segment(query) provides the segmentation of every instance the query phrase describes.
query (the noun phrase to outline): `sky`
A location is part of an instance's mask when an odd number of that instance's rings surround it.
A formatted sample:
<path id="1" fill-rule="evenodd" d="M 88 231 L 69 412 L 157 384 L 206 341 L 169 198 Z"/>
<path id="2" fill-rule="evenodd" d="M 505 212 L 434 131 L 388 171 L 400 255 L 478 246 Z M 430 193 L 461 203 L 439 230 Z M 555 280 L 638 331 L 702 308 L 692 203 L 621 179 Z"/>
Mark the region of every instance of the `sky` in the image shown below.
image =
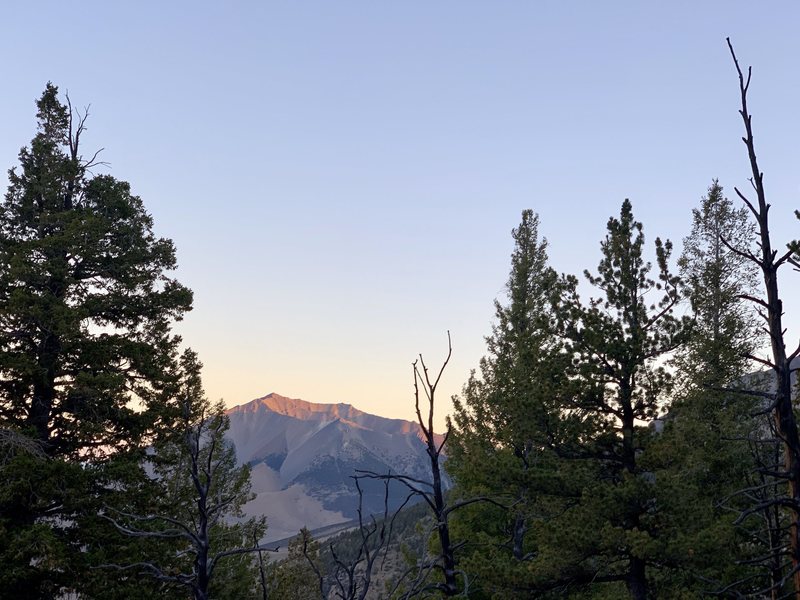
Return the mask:
<path id="1" fill-rule="evenodd" d="M 176 276 L 195 291 L 194 309 L 176 329 L 203 360 L 206 392 L 232 406 L 274 392 L 315 402 L 347 402 L 371 413 L 413 419 L 412 362 L 419 353 L 436 369 L 446 354 L 449 329 L 454 353 L 440 385 L 437 427 L 485 350 L 497 298 L 502 299 L 513 243 L 510 233 L 525 208 L 538 212 L 554 268 L 575 274 L 597 267 L 606 221 L 628 197 L 650 243 L 659 235 L 679 245 L 690 229 L 691 212 L 715 177 L 734 199 L 733 185 L 746 190 L 749 171 L 738 110 L 738 83 L 724 38 L 731 36 L 741 62 L 754 68 L 750 99 L 757 148 L 771 209 L 773 239 L 781 244 L 800 235 L 793 211 L 799 207 L 800 4 L 793 2 L 696 1 L 661 2 L 455 1 L 422 2 L 314 1 L 194 2 L 16 2 L 5 7 L 0 29 L 0 52 L 5 57 L 0 98 L 0 167 L 9 168 L 35 132 L 35 100 L 50 80 L 78 106 L 91 105 L 84 149 L 101 149 L 111 175 L 129 182 L 154 218 L 156 234 L 174 239 L 180 264 Z M 800 274 L 785 271 L 781 280 L 790 344 L 800 336 Z"/>

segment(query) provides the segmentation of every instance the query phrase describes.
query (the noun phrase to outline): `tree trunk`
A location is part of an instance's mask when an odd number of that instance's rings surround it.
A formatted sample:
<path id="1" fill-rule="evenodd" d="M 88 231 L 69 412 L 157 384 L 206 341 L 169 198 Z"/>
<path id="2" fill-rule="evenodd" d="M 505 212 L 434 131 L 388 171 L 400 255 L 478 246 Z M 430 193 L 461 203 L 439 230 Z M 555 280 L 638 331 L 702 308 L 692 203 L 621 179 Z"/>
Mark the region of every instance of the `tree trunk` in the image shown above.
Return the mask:
<path id="1" fill-rule="evenodd" d="M 623 413 L 622 422 L 623 450 L 622 462 L 625 469 L 632 476 L 637 477 L 635 434 L 635 419 L 632 401 L 632 392 L 633 386 L 631 382 L 632 376 L 625 376 L 620 383 L 619 391 L 621 408 Z M 646 600 L 648 593 L 646 575 L 646 565 L 643 558 L 630 555 L 627 579 L 627 586 L 632 600 Z M 638 504 L 630 508 L 631 513 L 625 524 L 625 530 L 632 531 L 639 529 L 639 508 Z"/>
<path id="2" fill-rule="evenodd" d="M 750 82 L 750 69 L 746 79 L 740 67 L 729 37 L 727 41 L 739 78 L 741 107 L 740 111 L 746 134 L 743 139 L 747 149 L 752 176 L 750 180 L 757 195 L 757 202 L 753 203 L 735 188 L 737 193 L 754 215 L 758 226 L 760 258 L 752 257 L 761 269 L 765 285 L 766 301 L 758 300 L 765 312 L 772 353 L 772 366 L 775 378 L 775 395 L 773 416 L 778 436 L 783 444 L 783 460 L 789 488 L 790 513 L 789 544 L 791 564 L 793 572 L 794 598 L 800 600 L 800 543 L 798 525 L 800 518 L 800 438 L 792 406 L 791 371 L 786 351 L 782 321 L 783 309 L 778 288 L 777 273 L 780 266 L 785 263 L 791 252 L 777 259 L 778 252 L 772 249 L 768 218 L 770 206 L 767 202 L 763 180 L 763 174 L 758 166 L 752 129 L 752 118 L 747 107 L 747 94 Z"/>
<path id="3" fill-rule="evenodd" d="M 60 342 L 54 334 L 48 333 L 40 346 L 41 352 L 38 358 L 37 365 L 39 372 L 34 382 L 32 400 L 28 415 L 28 424 L 35 429 L 38 440 L 44 444 L 45 450 L 49 451 L 50 428 L 49 423 L 55 395 L 55 383 L 57 364 L 61 348 Z"/>
<path id="4" fill-rule="evenodd" d="M 791 564 L 793 572 L 794 598 L 800 600 L 800 542 L 798 526 L 800 519 L 800 438 L 792 404 L 791 370 L 786 351 L 782 321 L 783 309 L 778 289 L 777 272 L 779 265 L 775 260 L 775 254 L 772 250 L 768 222 L 768 206 L 765 200 L 762 178 L 759 174 L 756 180 L 756 189 L 759 199 L 759 208 L 757 219 L 759 228 L 761 251 L 760 265 L 763 273 L 767 299 L 766 314 L 771 344 L 775 387 L 775 399 L 773 416 L 778 436 L 783 443 L 783 459 L 785 471 L 788 477 L 789 495 L 791 501 L 790 516 L 789 541 Z M 752 148 L 752 136 L 748 130 L 749 138 L 748 149 Z M 755 165 L 755 154 L 752 150 L 751 160 Z"/>
<path id="5" fill-rule="evenodd" d="M 646 600 L 648 596 L 648 590 L 645 572 L 645 563 L 642 558 L 632 557 L 629 564 L 629 572 L 627 584 L 630 596 L 633 600 Z"/>
<path id="6" fill-rule="evenodd" d="M 525 516 L 517 513 L 514 518 L 512 534 L 512 554 L 516 560 L 522 560 L 524 556 L 524 537 L 527 530 Z"/>
<path id="7" fill-rule="evenodd" d="M 431 434 L 426 433 L 429 458 L 430 456 L 433 481 L 433 492 L 439 541 L 440 541 L 443 563 L 443 575 L 445 580 L 443 590 L 444 596 L 453 596 L 458 594 L 459 590 L 456 578 L 456 572 L 455 559 L 450 535 L 443 490 L 440 467 L 434 439 L 431 428 Z"/>

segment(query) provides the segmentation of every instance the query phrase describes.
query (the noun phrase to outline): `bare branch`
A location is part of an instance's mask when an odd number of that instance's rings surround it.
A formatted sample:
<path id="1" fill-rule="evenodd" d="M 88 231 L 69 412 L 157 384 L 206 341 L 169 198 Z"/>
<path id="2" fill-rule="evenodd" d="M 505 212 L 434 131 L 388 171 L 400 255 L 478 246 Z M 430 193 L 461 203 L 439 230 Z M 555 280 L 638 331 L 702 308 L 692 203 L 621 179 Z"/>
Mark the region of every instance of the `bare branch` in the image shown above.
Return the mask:
<path id="1" fill-rule="evenodd" d="M 280 546 L 271 547 L 258 545 L 254 547 L 236 548 L 217 553 L 210 559 L 208 569 L 208 576 L 210 579 L 212 575 L 217 563 L 220 559 L 232 556 L 252 553 L 271 552 L 277 553 L 280 549 Z"/>
<path id="2" fill-rule="evenodd" d="M 739 256 L 755 263 L 756 265 L 761 266 L 761 260 L 751 253 L 739 249 L 734 246 L 724 237 L 720 236 L 720 240 L 730 251 Z"/>
<path id="3" fill-rule="evenodd" d="M 746 353 L 742 354 L 742 358 L 743 357 L 763 365 L 771 369 L 775 369 L 776 368 L 775 364 L 767 359 L 765 359 L 751 353 Z"/>
<path id="4" fill-rule="evenodd" d="M 776 260 L 774 264 L 776 269 L 781 266 L 785 262 L 793 262 L 790 260 L 796 253 L 796 249 L 790 247 L 781 257 Z"/>
<path id="5" fill-rule="evenodd" d="M 488 503 L 507 510 L 509 506 L 499 502 L 492 498 L 487 496 L 468 498 L 467 500 L 459 501 L 449 506 L 445 509 L 445 513 L 449 514 L 469 505 L 477 503 Z"/>
<path id="6" fill-rule="evenodd" d="M 746 205 L 756 218 L 758 220 L 760 220 L 760 213 L 756 209 L 749 199 L 736 187 L 733 188 L 739 197 Z M 747 143 L 747 138 L 742 138 L 745 143 Z M 751 180 L 750 180 L 752 185 L 752 178 Z"/>
<path id="7" fill-rule="evenodd" d="M 6 454 L 16 451 L 21 451 L 42 460 L 46 460 L 47 456 L 44 450 L 42 443 L 30 437 L 8 428 L 0 428 L 0 449 L 4 449 Z"/>

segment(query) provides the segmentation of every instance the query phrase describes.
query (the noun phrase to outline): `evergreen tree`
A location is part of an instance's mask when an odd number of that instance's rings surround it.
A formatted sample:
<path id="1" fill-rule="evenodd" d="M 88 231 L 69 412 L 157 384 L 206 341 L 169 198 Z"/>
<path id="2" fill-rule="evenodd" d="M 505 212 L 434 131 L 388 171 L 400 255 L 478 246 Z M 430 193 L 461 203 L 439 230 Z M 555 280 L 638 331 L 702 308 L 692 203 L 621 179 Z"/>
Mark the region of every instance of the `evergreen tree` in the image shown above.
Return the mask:
<path id="1" fill-rule="evenodd" d="M 688 323 L 674 315 L 680 297 L 677 277 L 669 272 L 670 243 L 655 239 L 658 280 L 650 278 L 651 264 L 643 258 L 644 238 L 641 224 L 634 219 L 630 202 L 624 201 L 619 218 L 608 220 L 608 233 L 601 245 L 603 256 L 596 275 L 585 272 L 588 281 L 603 293 L 584 306 L 575 293 L 562 316 L 574 366 L 576 390 L 563 409 L 577 427 L 573 448 L 566 447 L 561 453 L 572 464 L 582 464 L 590 476 L 583 478 L 581 494 L 560 515 L 544 524 L 539 533 L 540 546 L 530 569 L 540 578 L 536 588 L 587 597 L 618 597 L 627 592 L 632 599 L 641 600 L 652 594 L 649 569 L 659 568 L 663 546 L 654 475 L 648 466 L 648 450 L 654 434 L 650 426 L 666 406 L 671 378 L 662 363 L 683 341 Z M 647 297 L 653 293 L 658 294 L 654 302 Z"/>
<path id="2" fill-rule="evenodd" d="M 455 520 L 457 536 L 468 541 L 461 563 L 474 580 L 471 584 L 472 593 L 499 594 L 510 598 L 525 580 L 533 545 L 528 534 L 535 519 L 542 520 L 561 504 L 553 499 L 556 492 L 561 495 L 569 484 L 556 468 L 557 456 L 553 447 L 561 444 L 563 422 L 559 409 L 559 390 L 564 386 L 569 360 L 555 331 L 555 307 L 561 288 L 557 274 L 547 263 L 546 240 L 538 238 L 539 219 L 531 210 L 525 210 L 519 227 L 511 231 L 515 242 L 507 288 L 507 305 L 495 300 L 496 322 L 487 341 L 488 355 L 480 362 L 480 378 L 474 374 L 464 388 L 462 398 L 455 398 L 454 428 L 447 466 L 456 483 L 453 493 L 461 497 L 489 496 L 511 507 L 503 510 L 498 504 L 476 503 L 459 511 Z"/>
<path id="3" fill-rule="evenodd" d="M 681 272 L 694 315 L 693 334 L 688 341 L 679 363 L 680 371 L 689 385 L 711 388 L 729 384 L 749 370 L 748 354 L 753 352 L 760 343 L 757 321 L 751 306 L 743 300 L 744 296 L 753 294 L 757 288 L 758 274 L 754 264 L 742 255 L 749 251 L 755 236 L 755 228 L 749 220 L 747 211 L 744 207 L 737 209 L 723 194 L 723 188 L 715 179 L 698 209 L 693 209 L 693 222 L 691 234 L 684 240 L 684 249 L 680 262 Z"/>
<path id="4" fill-rule="evenodd" d="M 270 563 L 267 571 L 268 593 L 269 597 L 284 600 L 309 600 L 321 597 L 319 577 L 311 564 L 318 565 L 320 560 L 320 552 L 319 543 L 314 540 L 309 530 L 305 527 L 288 543 L 288 557 L 278 562 Z"/>
<path id="5" fill-rule="evenodd" d="M 122 487 L 108 484 L 100 473 L 117 458 L 131 454 L 137 462 L 158 426 L 169 425 L 170 413 L 165 411 L 178 340 L 169 329 L 191 306 L 191 292 L 167 274 L 177 266 L 172 242 L 153 235 L 153 221 L 127 183 L 91 172 L 97 157 L 84 158 L 80 146 L 86 119 L 59 100 L 56 86 L 48 84 L 37 104 L 38 131 L 30 145 L 19 152 L 19 167 L 9 171 L 9 187 L 0 208 L 0 427 L 30 436 L 41 447 L 48 460 L 34 465 L 29 454 L 19 453 L 4 467 L 4 480 L 0 488 L 0 561 L 7 566 L 0 575 L 0 589 L 16 598 L 54 597 L 79 585 L 88 540 L 82 538 L 84 520 L 96 506 L 90 499 L 111 494 Z M 129 477 L 142 478 L 142 468 L 128 470 Z"/>
<path id="6" fill-rule="evenodd" d="M 765 588 L 766 574 L 753 566 L 755 556 L 769 556 L 769 530 L 750 522 L 743 529 L 735 526 L 736 517 L 747 504 L 736 492 L 743 488 L 753 488 L 755 494 L 768 493 L 768 486 L 754 487 L 758 456 L 752 453 L 775 453 L 776 443 L 765 438 L 770 432 L 765 420 L 754 420 L 750 414 L 759 409 L 754 397 L 732 391 L 752 381 L 746 356 L 756 349 L 760 339 L 752 309 L 742 297 L 753 294 L 757 284 L 757 272 L 751 262 L 744 259 L 755 234 L 745 209 L 735 209 L 715 180 L 698 209 L 694 209 L 692 232 L 684 241 L 684 250 L 680 260 L 681 272 L 693 313 L 692 332 L 673 363 L 680 386 L 665 422 L 664 433 L 654 441 L 652 455 L 659 491 L 659 502 L 666 516 L 662 522 L 668 540 L 662 562 L 675 568 L 660 583 L 662 590 L 668 586 L 672 593 L 679 588 L 696 592 L 726 589 L 738 581 L 747 582 L 738 588 L 743 592 Z"/>

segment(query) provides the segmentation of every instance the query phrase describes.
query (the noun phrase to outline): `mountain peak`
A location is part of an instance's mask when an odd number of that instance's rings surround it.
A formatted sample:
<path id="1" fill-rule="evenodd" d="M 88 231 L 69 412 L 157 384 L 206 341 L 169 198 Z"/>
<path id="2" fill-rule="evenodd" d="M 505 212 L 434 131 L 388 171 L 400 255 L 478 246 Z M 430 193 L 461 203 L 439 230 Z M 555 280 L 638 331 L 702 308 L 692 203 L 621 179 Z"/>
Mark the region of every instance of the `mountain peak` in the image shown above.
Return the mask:
<path id="1" fill-rule="evenodd" d="M 226 411 L 230 418 L 229 440 L 235 445 L 238 460 L 253 467 L 253 490 L 258 496 L 245 510 L 252 514 L 267 514 L 274 539 L 285 537 L 305 525 L 313 528 L 354 518 L 359 504 L 359 494 L 351 479 L 359 469 L 380 473 L 401 473 L 420 480 L 429 478 L 429 461 L 418 422 L 399 419 L 391 419 L 363 412 L 346 403 L 318 404 L 272 392 Z M 362 482 L 364 510 L 380 514 L 386 501 L 383 482 Z M 405 493 L 399 488 L 391 492 L 390 503 L 393 508 L 405 501 Z M 442 436 L 436 436 L 436 444 L 442 444 Z"/>
<path id="2" fill-rule="evenodd" d="M 361 411 L 346 403 L 328 404 L 319 404 L 285 396 L 272 392 L 264 396 L 253 400 L 245 404 L 229 409 L 227 413 L 258 412 L 265 409 L 275 413 L 302 420 L 332 420 L 339 419 L 350 421 L 369 416 L 368 414 Z"/>
<path id="3" fill-rule="evenodd" d="M 315 422 L 320 427 L 335 421 L 357 428 L 382 432 L 383 434 L 404 436 L 411 434 L 423 440 L 422 432 L 418 423 L 410 420 L 383 417 L 362 411 L 347 403 L 327 404 L 314 403 L 299 399 L 291 398 L 272 392 L 243 404 L 227 409 L 226 413 L 232 418 L 237 416 L 258 419 L 269 414 L 275 417 L 292 419 L 301 422 Z M 434 439 L 438 445 L 444 440 L 442 434 L 435 434 Z M 240 448 L 240 453 L 245 449 Z"/>

